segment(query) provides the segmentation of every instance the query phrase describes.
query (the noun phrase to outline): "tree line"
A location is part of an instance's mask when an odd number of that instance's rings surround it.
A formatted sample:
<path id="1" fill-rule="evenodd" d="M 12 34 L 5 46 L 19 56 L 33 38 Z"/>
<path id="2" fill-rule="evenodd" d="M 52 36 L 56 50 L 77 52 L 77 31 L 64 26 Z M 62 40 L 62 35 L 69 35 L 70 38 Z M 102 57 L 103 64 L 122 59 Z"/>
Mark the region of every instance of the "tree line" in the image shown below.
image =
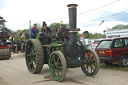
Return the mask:
<path id="1" fill-rule="evenodd" d="M 18 30 L 14 32 L 15 31 L 11 31 L 12 36 L 14 37 L 16 41 L 19 39 L 27 40 L 30 39 L 30 33 L 31 35 L 30 31 L 30 27 L 29 29 Z M 82 32 L 84 33 L 77 33 L 77 36 L 78 38 L 82 36 L 80 35 L 83 35 L 85 39 L 89 39 L 87 38 L 92 39 L 105 38 L 106 37 L 105 33 L 101 34 L 97 33 L 90 33 L 87 31 Z M 126 29 L 128 29 L 128 25 L 125 25 L 119 24 L 111 28 L 108 29 L 112 30 Z M 48 26 L 51 28 L 52 32 L 53 31 L 60 26 L 60 23 L 53 23 Z M 39 25 L 38 23 L 37 27 L 39 30 L 40 33 L 43 28 L 40 23 Z M 68 29 L 69 29 L 69 24 L 62 24 Z M 21 35 L 24 35 L 23 39 L 22 37 L 21 39 Z"/>

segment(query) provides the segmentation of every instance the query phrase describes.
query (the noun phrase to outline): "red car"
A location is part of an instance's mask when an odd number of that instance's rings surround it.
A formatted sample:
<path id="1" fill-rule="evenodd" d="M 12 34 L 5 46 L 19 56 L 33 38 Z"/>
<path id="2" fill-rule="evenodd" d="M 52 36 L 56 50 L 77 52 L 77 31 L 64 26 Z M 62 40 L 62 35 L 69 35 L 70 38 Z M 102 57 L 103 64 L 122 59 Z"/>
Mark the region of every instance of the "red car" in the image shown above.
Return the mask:
<path id="1" fill-rule="evenodd" d="M 128 37 L 125 37 L 121 38 L 117 38 L 109 39 L 101 40 L 97 46 L 95 50 L 97 53 L 99 57 L 101 62 L 103 62 L 107 65 L 110 65 L 114 62 L 118 62 L 119 66 L 124 67 L 128 66 Z"/>
<path id="2" fill-rule="evenodd" d="M 94 44 L 90 45 L 86 48 L 91 49 L 95 50 L 95 49 L 98 44 Z"/>

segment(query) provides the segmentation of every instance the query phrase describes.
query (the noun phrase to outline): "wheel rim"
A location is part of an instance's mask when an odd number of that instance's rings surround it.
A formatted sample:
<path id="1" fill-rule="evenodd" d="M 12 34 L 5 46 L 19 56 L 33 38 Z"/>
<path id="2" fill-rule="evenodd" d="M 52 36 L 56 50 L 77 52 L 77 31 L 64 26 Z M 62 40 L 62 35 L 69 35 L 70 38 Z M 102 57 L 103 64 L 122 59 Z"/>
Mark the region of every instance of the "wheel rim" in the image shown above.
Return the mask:
<path id="1" fill-rule="evenodd" d="M 23 46 L 23 53 L 25 50 L 25 43 Z"/>
<path id="2" fill-rule="evenodd" d="M 18 50 L 16 46 L 15 51 L 17 54 L 18 52 Z"/>
<path id="3" fill-rule="evenodd" d="M 122 61 L 123 66 L 128 66 L 128 58 L 123 58 Z"/>
<path id="4" fill-rule="evenodd" d="M 25 45 L 23 43 L 21 46 L 21 52 L 22 52 L 26 51 L 23 49 L 25 49 Z"/>
<path id="5" fill-rule="evenodd" d="M 100 66 L 99 62 L 99 58 L 97 54 L 92 50 L 90 49 L 86 49 L 84 54 L 82 58 L 82 66 L 81 67 L 83 72 L 88 76 L 92 76 L 98 73 L 99 69 L 99 64 Z"/>
<path id="6" fill-rule="evenodd" d="M 66 74 L 66 68 L 67 70 L 66 63 L 64 56 L 60 55 L 60 53 L 56 51 L 57 52 L 54 52 L 52 53 L 50 58 L 49 61 L 50 62 L 49 65 L 51 74 L 53 79 L 57 81 L 61 81 L 65 78 Z"/>
<path id="7" fill-rule="evenodd" d="M 26 54 L 27 58 L 26 56 L 26 61 L 28 62 L 26 62 L 29 70 L 32 71 L 36 68 L 36 53 L 34 47 L 34 45 L 30 40 L 27 45 Z"/>

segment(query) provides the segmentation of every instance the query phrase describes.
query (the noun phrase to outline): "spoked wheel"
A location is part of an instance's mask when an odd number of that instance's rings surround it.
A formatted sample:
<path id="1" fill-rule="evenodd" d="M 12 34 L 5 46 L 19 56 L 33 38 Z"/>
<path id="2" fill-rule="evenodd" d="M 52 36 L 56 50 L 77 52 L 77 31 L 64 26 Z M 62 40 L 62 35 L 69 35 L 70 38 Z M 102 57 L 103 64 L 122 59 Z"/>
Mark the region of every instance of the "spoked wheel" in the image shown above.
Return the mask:
<path id="1" fill-rule="evenodd" d="M 61 81 L 65 78 L 67 70 L 67 67 L 65 58 L 63 54 L 59 51 L 56 51 L 52 52 L 52 53 L 49 59 L 49 66 L 51 75 L 53 79 L 57 81 Z"/>
<path id="2" fill-rule="evenodd" d="M 83 55 L 81 61 L 82 59 L 82 63 L 81 68 L 84 73 L 88 76 L 93 76 L 97 74 L 99 70 L 100 64 L 98 55 L 92 50 L 90 49 L 85 49 L 85 51 Z"/>
<path id="3" fill-rule="evenodd" d="M 39 40 L 35 39 L 30 39 L 29 41 L 28 39 L 25 50 L 25 54 L 26 64 L 29 71 L 34 74 L 35 73 L 39 73 L 42 69 L 44 62 L 44 56 L 42 47 Z"/>

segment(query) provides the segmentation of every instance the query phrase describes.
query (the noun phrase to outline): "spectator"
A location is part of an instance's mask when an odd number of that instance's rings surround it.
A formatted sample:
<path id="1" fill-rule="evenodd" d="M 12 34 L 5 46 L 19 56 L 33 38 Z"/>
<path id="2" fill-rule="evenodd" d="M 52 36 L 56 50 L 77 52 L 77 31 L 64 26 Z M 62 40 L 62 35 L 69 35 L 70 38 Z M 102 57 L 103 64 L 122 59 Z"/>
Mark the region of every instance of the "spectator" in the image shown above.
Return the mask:
<path id="1" fill-rule="evenodd" d="M 31 28 L 31 39 L 35 39 L 36 38 L 36 34 L 40 31 L 38 31 L 37 24 L 33 24 L 35 25 Z"/>

